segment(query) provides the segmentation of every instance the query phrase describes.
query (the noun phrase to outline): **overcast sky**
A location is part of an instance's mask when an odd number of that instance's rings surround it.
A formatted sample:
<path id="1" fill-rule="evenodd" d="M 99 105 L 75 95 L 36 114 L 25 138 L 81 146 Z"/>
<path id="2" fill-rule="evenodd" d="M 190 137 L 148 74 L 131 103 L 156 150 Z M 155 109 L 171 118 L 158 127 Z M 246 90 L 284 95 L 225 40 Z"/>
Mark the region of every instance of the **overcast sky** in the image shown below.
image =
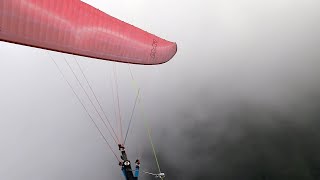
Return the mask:
<path id="1" fill-rule="evenodd" d="M 319 149 L 319 134 L 315 131 L 319 128 L 320 46 L 320 0 L 226 0 L 180 1 L 112 0 L 108 1 L 94 0 L 84 1 L 115 17 L 168 40 L 176 42 L 178 46 L 178 51 L 175 57 L 167 63 L 155 66 L 130 65 L 134 82 L 127 64 L 100 61 L 1 42 L 0 79 L 0 179 L 13 180 L 49 180 L 90 179 L 95 180 L 122 179 L 117 162 L 55 65 L 50 58 L 51 55 L 84 100 L 85 96 L 62 58 L 68 59 L 77 74 L 81 77 L 74 58 L 79 62 L 107 113 L 112 119 L 116 119 L 112 91 L 115 81 L 113 70 L 115 66 L 118 77 L 121 112 L 125 125 L 128 123 L 136 94 L 136 87 L 141 88 L 141 100 L 135 113 L 133 126 L 128 143 L 129 156 L 133 162 L 138 155 L 142 160 L 142 168 L 146 170 L 156 169 L 146 131 L 143 116 L 149 121 L 155 145 L 160 157 L 160 165 L 168 173 L 168 179 L 203 179 L 208 178 L 241 179 L 277 177 L 283 179 L 290 177 L 298 177 L 294 173 L 299 172 L 300 179 L 313 179 L 316 167 L 320 168 L 320 157 L 306 156 Z M 215 169 L 211 175 L 203 166 Z M 284 169 L 285 173 L 279 173 L 276 169 Z M 294 164 L 293 168 L 286 169 L 290 164 Z M 140 179 L 149 179 L 145 174 Z"/>

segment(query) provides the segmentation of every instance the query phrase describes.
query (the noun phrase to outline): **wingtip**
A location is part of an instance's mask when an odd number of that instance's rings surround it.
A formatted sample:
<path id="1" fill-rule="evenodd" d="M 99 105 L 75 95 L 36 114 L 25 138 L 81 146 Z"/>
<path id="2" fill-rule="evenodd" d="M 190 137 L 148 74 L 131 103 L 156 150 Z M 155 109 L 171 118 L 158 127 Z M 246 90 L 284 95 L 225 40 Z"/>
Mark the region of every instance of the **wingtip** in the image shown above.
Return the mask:
<path id="1" fill-rule="evenodd" d="M 176 55 L 178 48 L 177 44 L 176 42 L 172 42 L 172 43 L 169 47 L 167 52 L 168 52 L 167 56 L 166 57 L 168 58 L 161 60 L 163 61 L 158 64 L 162 64 L 165 63 L 169 61 Z"/>

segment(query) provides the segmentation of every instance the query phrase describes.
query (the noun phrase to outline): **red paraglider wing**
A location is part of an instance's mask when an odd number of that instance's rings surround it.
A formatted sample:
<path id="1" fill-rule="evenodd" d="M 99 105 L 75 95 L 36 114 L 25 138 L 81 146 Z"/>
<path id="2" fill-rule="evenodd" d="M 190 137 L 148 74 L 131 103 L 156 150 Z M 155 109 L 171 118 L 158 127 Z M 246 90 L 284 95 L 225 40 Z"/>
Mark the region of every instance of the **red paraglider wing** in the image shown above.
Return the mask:
<path id="1" fill-rule="evenodd" d="M 0 0 L 0 40 L 25 45 L 46 49 L 100 59 L 137 64 L 158 64 L 166 62 L 174 56 L 178 48 L 175 43 L 167 41 L 106 14 L 99 10 L 79 0 Z"/>

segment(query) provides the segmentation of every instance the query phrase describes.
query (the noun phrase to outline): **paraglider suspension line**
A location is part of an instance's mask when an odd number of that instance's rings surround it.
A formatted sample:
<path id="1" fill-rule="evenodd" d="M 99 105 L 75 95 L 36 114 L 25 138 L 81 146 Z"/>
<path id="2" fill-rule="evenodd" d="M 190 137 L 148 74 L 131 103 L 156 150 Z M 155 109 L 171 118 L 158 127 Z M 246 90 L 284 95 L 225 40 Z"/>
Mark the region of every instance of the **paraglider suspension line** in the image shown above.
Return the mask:
<path id="1" fill-rule="evenodd" d="M 125 138 L 124 143 L 125 145 L 129 131 L 132 121 L 136 106 L 139 96 L 140 92 L 140 89 L 138 89 L 138 91 L 137 95 L 135 99 L 135 101 L 131 115 L 128 127 L 127 129 Z"/>
<path id="2" fill-rule="evenodd" d="M 114 150 L 113 150 L 111 146 L 104 135 L 101 131 L 97 124 L 96 123 L 93 118 L 90 114 L 88 110 L 83 103 L 78 95 L 75 91 L 71 84 L 67 79 L 61 69 L 58 65 L 54 60 L 52 56 L 51 56 L 49 52 L 48 53 L 48 54 L 50 58 L 54 63 L 55 65 L 58 69 L 60 73 L 71 89 L 73 93 L 76 97 L 88 115 L 90 119 L 91 120 L 98 131 L 108 146 L 109 148 L 112 152 L 116 159 L 120 162 L 120 161 Z"/>

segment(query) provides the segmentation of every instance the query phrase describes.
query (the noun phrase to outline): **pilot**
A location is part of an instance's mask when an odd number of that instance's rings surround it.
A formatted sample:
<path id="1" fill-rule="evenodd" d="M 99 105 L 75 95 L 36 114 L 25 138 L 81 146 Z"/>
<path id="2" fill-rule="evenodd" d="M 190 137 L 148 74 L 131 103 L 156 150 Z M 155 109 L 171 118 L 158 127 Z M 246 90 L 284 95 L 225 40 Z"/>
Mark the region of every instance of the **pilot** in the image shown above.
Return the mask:
<path id="1" fill-rule="evenodd" d="M 126 172 L 129 170 L 129 171 L 131 170 L 132 171 L 130 166 L 130 161 L 119 162 L 119 164 L 121 167 L 122 172 L 126 179 L 126 180 L 130 180 L 128 178 L 128 174 L 131 178 L 132 175 L 130 174 L 133 174 L 133 180 L 138 180 L 140 169 L 140 161 L 137 159 L 135 162 L 135 168 L 134 173 L 130 172 Z"/>

